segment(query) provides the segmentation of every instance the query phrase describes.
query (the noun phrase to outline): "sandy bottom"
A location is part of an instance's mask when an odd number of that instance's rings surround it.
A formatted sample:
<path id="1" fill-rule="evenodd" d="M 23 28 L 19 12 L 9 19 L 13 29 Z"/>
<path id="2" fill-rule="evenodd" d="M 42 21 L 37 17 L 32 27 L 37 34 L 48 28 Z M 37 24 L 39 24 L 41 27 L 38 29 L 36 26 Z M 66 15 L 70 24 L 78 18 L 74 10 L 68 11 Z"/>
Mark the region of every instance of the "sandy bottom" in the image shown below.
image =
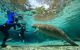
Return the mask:
<path id="1" fill-rule="evenodd" d="M 80 50 L 80 47 L 74 46 L 70 46 L 70 44 L 64 41 L 58 40 L 56 41 L 46 41 L 39 43 L 40 42 L 33 43 L 29 43 L 25 42 L 27 43 L 19 42 L 7 42 L 8 46 L 5 48 L 1 48 L 0 46 L 0 50 L 54 50 L 52 49 L 57 50 L 78 50 L 79 49 Z M 80 45 L 80 42 L 78 42 L 76 41 L 77 44 Z M 1 41 L 0 43 L 1 45 Z"/>
<path id="2" fill-rule="evenodd" d="M 0 48 L 0 50 L 80 50 L 80 45 L 79 47 L 75 46 L 59 46 L 47 47 L 36 47 L 24 46 L 25 47 L 21 46 L 15 46 L 17 47 L 13 46 L 8 46 L 5 48 Z"/>

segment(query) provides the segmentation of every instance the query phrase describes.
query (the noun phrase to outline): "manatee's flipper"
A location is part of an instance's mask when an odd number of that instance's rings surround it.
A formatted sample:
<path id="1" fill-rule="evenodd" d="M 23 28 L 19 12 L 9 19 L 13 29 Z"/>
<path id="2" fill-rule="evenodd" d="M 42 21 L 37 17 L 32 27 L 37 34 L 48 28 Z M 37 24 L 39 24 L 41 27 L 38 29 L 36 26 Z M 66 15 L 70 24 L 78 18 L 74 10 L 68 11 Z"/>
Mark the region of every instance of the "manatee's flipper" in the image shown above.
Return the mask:
<path id="1" fill-rule="evenodd" d="M 74 42 L 74 41 L 69 38 L 68 38 L 65 40 L 73 46 L 80 46 Z"/>

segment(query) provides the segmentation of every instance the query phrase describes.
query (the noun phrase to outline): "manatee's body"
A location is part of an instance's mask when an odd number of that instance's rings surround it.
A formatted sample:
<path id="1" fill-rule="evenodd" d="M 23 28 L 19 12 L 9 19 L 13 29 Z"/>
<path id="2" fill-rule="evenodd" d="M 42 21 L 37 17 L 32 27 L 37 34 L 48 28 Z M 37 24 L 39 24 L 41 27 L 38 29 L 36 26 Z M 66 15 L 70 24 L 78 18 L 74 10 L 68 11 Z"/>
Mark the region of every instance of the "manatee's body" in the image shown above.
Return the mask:
<path id="1" fill-rule="evenodd" d="M 63 31 L 56 28 L 50 25 L 44 24 L 35 24 L 31 27 L 36 28 L 40 29 L 38 30 L 44 33 L 49 36 L 59 38 L 66 40 L 67 42 L 74 46 L 78 46 L 75 42 L 68 37 Z"/>

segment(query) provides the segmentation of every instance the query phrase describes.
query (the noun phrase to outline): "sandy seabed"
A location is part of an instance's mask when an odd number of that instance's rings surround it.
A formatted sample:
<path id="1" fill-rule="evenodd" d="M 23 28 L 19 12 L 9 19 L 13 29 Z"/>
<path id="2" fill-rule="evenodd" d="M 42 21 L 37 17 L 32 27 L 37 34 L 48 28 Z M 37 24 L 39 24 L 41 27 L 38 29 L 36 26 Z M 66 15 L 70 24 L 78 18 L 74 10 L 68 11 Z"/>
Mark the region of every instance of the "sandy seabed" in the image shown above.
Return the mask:
<path id="1" fill-rule="evenodd" d="M 0 50 L 80 50 L 80 47 L 74 46 L 59 46 L 47 47 L 31 47 L 27 46 L 23 47 L 12 47 L 8 46 L 5 48 L 0 48 Z"/>
<path id="2" fill-rule="evenodd" d="M 7 42 L 8 46 L 5 48 L 1 48 L 0 46 L 0 50 L 80 50 L 80 46 L 70 46 L 70 44 L 66 43 L 64 45 L 64 42 L 60 40 L 56 41 L 47 41 L 40 43 L 29 43 L 15 42 Z M 77 44 L 80 45 L 80 42 L 78 42 L 76 41 Z M 1 45 L 1 41 L 0 43 Z"/>

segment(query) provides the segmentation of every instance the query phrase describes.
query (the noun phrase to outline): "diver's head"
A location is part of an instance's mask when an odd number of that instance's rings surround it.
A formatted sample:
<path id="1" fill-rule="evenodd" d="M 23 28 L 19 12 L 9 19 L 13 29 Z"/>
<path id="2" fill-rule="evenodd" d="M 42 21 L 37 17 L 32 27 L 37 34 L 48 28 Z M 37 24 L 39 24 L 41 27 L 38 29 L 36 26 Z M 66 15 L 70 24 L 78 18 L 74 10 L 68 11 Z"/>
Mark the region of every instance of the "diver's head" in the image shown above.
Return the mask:
<path id="1" fill-rule="evenodd" d="M 23 16 L 18 16 L 18 19 L 22 20 L 23 18 Z"/>

